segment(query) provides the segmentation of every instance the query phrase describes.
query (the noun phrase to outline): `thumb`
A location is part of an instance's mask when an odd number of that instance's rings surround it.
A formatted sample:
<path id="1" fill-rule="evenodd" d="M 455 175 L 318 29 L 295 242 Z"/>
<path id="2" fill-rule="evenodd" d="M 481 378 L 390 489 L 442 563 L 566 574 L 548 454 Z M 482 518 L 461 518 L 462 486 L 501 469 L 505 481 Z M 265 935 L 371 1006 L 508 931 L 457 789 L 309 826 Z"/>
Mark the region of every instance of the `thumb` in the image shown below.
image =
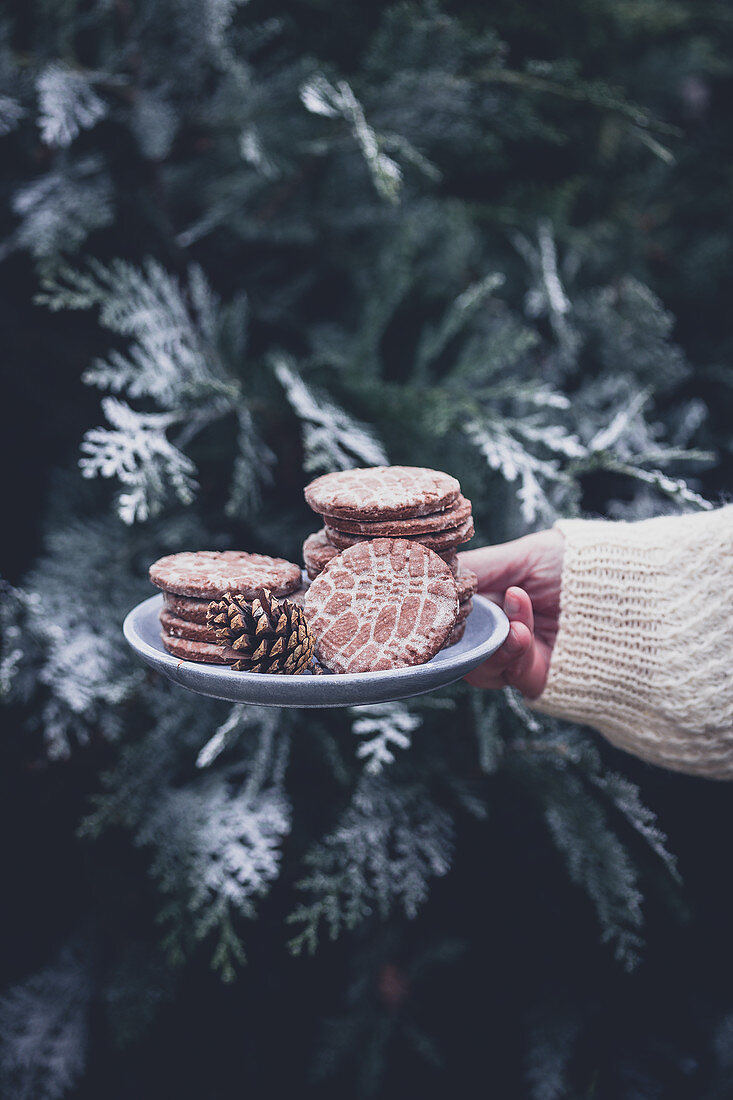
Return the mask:
<path id="1" fill-rule="evenodd" d="M 501 604 L 507 588 L 514 585 L 521 586 L 524 578 L 525 558 L 519 545 L 520 540 L 514 540 L 501 544 L 483 547 L 459 553 L 460 566 L 471 570 L 478 576 L 478 592 Z"/>

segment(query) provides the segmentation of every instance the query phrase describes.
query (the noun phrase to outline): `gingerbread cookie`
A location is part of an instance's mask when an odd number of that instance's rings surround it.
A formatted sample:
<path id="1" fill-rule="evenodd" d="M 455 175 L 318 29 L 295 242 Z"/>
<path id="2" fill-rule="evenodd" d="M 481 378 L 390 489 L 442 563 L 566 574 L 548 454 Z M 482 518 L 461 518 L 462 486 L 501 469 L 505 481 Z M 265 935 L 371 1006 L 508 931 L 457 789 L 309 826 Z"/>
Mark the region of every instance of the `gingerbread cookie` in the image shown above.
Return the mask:
<path id="1" fill-rule="evenodd" d="M 437 554 L 413 541 L 401 539 L 378 539 L 356 544 L 331 560 L 311 585 L 304 601 L 310 629 L 316 641 L 316 656 L 332 671 L 342 673 L 365 672 L 397 668 L 426 662 L 438 651 L 451 634 L 457 620 L 458 604 L 456 585 L 449 567 Z"/>
<path id="2" fill-rule="evenodd" d="M 209 599 L 221 597 L 225 591 L 239 592 L 248 599 L 254 598 L 259 588 L 266 587 L 276 596 L 285 596 L 299 587 L 302 580 L 301 567 L 284 559 L 239 551 L 197 551 L 163 556 L 150 567 L 149 575 L 152 582 L 166 591 L 190 597 Z"/>
<path id="3" fill-rule="evenodd" d="M 457 619 L 457 624 L 465 621 L 472 610 L 473 606 L 473 602 L 470 598 L 459 603 L 459 609 Z"/>
<path id="4" fill-rule="evenodd" d="M 339 550 L 329 541 L 325 529 L 325 528 L 308 536 L 303 545 L 303 558 L 308 576 L 312 579 L 320 573 L 330 559 L 339 554 Z"/>
<path id="5" fill-rule="evenodd" d="M 182 659 L 199 662 L 228 665 L 238 660 L 240 656 L 234 648 L 174 637 L 164 632 L 161 636 L 161 640 L 165 649 L 174 656 Z"/>
<path id="6" fill-rule="evenodd" d="M 312 509 L 320 514 L 364 521 L 414 517 L 442 511 L 456 500 L 460 492 L 460 484 L 456 479 L 442 472 L 418 467 L 394 466 L 379 466 L 330 473 L 315 479 L 305 489 L 306 500 Z"/>
<path id="7" fill-rule="evenodd" d="M 449 550 L 451 551 L 438 552 L 440 557 L 447 563 L 454 577 L 457 576 L 459 565 L 459 561 L 458 556 L 455 550 Z"/>
<path id="8" fill-rule="evenodd" d="M 364 536 L 368 538 L 387 537 L 395 538 L 400 537 L 411 538 L 434 532 L 444 531 L 461 526 L 471 515 L 472 509 L 471 501 L 461 495 L 443 511 L 426 515 L 387 520 L 373 520 L 353 519 L 326 514 L 322 517 L 327 527 L 332 527 L 342 532 Z"/>
<path id="9" fill-rule="evenodd" d="M 449 550 L 469 540 L 474 534 L 473 520 L 470 518 L 454 529 L 423 534 L 416 536 L 411 536 L 412 540 L 420 543 L 428 548 L 439 552 Z M 329 541 L 339 549 L 343 549 L 356 543 L 368 539 L 368 536 L 347 533 L 326 524 L 325 531 Z"/>
<path id="10" fill-rule="evenodd" d="M 173 615 L 165 606 L 160 613 L 160 622 L 165 632 L 176 637 L 194 641 L 207 642 L 211 644 L 217 644 L 217 639 L 214 630 L 207 625 L 182 619 Z"/>
<path id="11" fill-rule="evenodd" d="M 466 627 L 466 623 L 464 619 L 463 621 L 457 623 L 453 629 L 448 639 L 442 647 L 444 649 L 448 648 L 458 643 L 464 635 Z"/>
<path id="12" fill-rule="evenodd" d="M 164 592 L 164 606 L 175 617 L 186 621 L 205 625 L 207 621 L 206 614 L 210 601 L 206 599 L 197 599 L 189 597 L 180 596 L 174 593 Z"/>
<path id="13" fill-rule="evenodd" d="M 458 589 L 458 598 L 461 603 L 469 599 L 478 592 L 478 577 L 474 572 L 464 567 L 459 566 L 456 576 L 456 582 Z"/>
<path id="14" fill-rule="evenodd" d="M 307 558 L 305 554 L 305 543 L 304 547 L 304 557 L 308 579 L 313 580 L 321 572 L 327 562 L 341 551 L 329 541 L 324 529 L 309 537 L 315 540 L 309 548 Z M 452 572 L 456 577 L 459 567 L 458 557 L 455 549 L 446 551 L 436 551 L 439 555 L 449 566 Z"/>

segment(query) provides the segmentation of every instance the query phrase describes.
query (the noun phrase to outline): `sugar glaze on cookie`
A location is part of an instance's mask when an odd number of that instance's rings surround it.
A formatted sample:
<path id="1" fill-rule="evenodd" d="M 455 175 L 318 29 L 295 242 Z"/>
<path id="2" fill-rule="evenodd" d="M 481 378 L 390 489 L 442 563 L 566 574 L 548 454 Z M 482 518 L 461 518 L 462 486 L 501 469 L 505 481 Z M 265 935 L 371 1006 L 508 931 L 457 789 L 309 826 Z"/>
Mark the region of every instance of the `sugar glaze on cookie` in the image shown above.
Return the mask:
<path id="1" fill-rule="evenodd" d="M 420 467 L 394 466 L 379 466 L 339 471 L 319 476 L 305 488 L 305 497 L 311 508 L 319 514 L 361 520 L 374 520 L 420 516 L 442 511 L 458 498 L 461 484 L 453 477 L 443 472 Z"/>
<path id="2" fill-rule="evenodd" d="M 310 628 L 316 640 L 316 655 L 331 671 L 345 673 L 386 670 L 424 663 L 437 653 L 452 632 L 458 617 L 457 587 L 451 569 L 437 554 L 416 542 L 403 539 L 379 539 L 356 544 L 331 560 L 311 585 L 305 598 L 305 608 Z"/>

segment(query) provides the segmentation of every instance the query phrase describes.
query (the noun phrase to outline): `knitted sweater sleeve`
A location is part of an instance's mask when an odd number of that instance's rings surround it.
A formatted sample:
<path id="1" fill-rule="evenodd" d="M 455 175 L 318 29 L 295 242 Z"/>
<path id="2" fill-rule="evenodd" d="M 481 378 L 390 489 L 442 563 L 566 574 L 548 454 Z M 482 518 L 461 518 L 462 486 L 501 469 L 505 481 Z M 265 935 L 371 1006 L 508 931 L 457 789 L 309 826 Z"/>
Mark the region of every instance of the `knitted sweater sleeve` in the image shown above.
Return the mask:
<path id="1" fill-rule="evenodd" d="M 565 538 L 559 628 L 544 692 L 531 705 L 538 711 L 593 726 L 617 746 L 657 765 L 713 778 L 733 778 L 733 505 L 708 512 L 625 523 L 573 520 L 557 522 Z"/>

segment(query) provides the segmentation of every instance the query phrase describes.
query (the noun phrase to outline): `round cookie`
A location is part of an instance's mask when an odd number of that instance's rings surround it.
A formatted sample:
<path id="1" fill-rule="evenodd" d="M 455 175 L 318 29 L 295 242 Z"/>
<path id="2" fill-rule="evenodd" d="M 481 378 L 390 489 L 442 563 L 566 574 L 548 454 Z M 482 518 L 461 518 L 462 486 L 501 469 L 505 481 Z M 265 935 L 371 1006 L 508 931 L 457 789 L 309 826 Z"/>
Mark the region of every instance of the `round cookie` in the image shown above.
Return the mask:
<path id="1" fill-rule="evenodd" d="M 459 566 L 456 576 L 456 582 L 458 589 L 458 598 L 461 603 L 469 599 L 478 592 L 478 577 L 474 572 L 464 567 Z"/>
<path id="2" fill-rule="evenodd" d="M 358 543 L 331 560 L 311 585 L 304 601 L 310 629 L 315 639 L 317 657 L 332 671 L 342 673 L 366 672 L 396 668 L 425 663 L 439 650 L 454 628 L 459 610 L 455 581 L 448 565 L 435 553 L 413 541 L 401 539 L 379 539 Z"/>
<path id="3" fill-rule="evenodd" d="M 206 599 L 197 599 L 178 595 L 174 593 L 164 592 L 164 604 L 169 613 L 179 619 L 194 623 L 206 625 L 207 620 L 206 615 L 210 601 Z"/>
<path id="4" fill-rule="evenodd" d="M 470 598 L 459 603 L 459 607 L 458 616 L 456 621 L 456 625 L 466 620 L 471 612 L 473 607 L 473 602 Z"/>
<path id="5" fill-rule="evenodd" d="M 182 619 L 173 615 L 165 606 L 160 613 L 160 621 L 162 626 L 167 633 L 175 637 L 194 641 L 207 642 L 211 644 L 218 644 L 215 631 L 207 625 Z"/>
<path id="6" fill-rule="evenodd" d="M 442 551 L 454 548 L 470 539 L 474 533 L 473 519 L 470 517 L 459 526 L 451 530 L 434 532 L 411 537 L 412 541 L 418 542 L 424 546 L 435 551 Z M 368 536 L 345 533 L 326 524 L 325 530 L 329 541 L 339 549 L 344 549 L 360 541 L 365 541 Z"/>
<path id="7" fill-rule="evenodd" d="M 442 648 L 448 648 L 458 643 L 462 638 L 465 632 L 466 626 L 465 620 L 458 622 L 457 623 L 448 639 L 444 644 Z"/>
<path id="8" fill-rule="evenodd" d="M 308 536 L 303 545 L 303 558 L 309 577 L 313 578 L 324 568 L 328 561 L 339 553 L 340 551 L 328 540 L 325 528 Z"/>
<path id="9" fill-rule="evenodd" d="M 206 663 L 229 665 L 240 659 L 240 654 L 235 650 L 229 647 L 174 637 L 165 633 L 161 633 L 161 640 L 165 649 L 174 656 L 182 659 Z"/>
<path id="10" fill-rule="evenodd" d="M 443 511 L 426 515 L 387 520 L 371 520 L 353 519 L 331 515 L 322 515 L 325 524 L 342 532 L 365 536 L 369 538 L 386 537 L 416 537 L 433 532 L 440 532 L 461 526 L 471 515 L 472 505 L 468 499 L 461 495 Z"/>
<path id="11" fill-rule="evenodd" d="M 301 567 L 284 559 L 239 551 L 200 551 L 175 554 L 162 557 L 151 566 L 149 572 L 150 580 L 160 588 L 181 595 L 205 599 L 221 597 L 226 591 L 239 592 L 248 599 L 254 598 L 259 588 L 266 587 L 276 596 L 284 596 L 298 588 L 302 580 Z"/>
<path id="12" fill-rule="evenodd" d="M 320 537 L 318 545 L 315 541 L 312 545 L 318 553 L 308 553 L 308 560 L 304 557 L 307 575 L 311 581 L 317 577 L 330 559 L 341 551 L 329 541 L 324 528 L 320 532 L 308 537 L 314 539 Z M 455 577 L 460 567 L 457 553 L 453 549 L 445 551 L 436 551 L 439 555 L 449 566 Z M 322 547 L 323 558 L 318 557 L 321 552 Z M 322 560 L 324 564 L 318 564 Z"/>
<path id="13" fill-rule="evenodd" d="M 455 550 L 449 550 L 451 551 L 438 552 L 440 557 L 448 564 L 455 578 L 460 567 L 458 556 Z"/>
<path id="14" fill-rule="evenodd" d="M 318 477 L 305 488 L 305 497 L 311 508 L 319 514 L 363 521 L 415 517 L 442 511 L 457 499 L 460 492 L 460 484 L 456 479 L 442 472 L 418 467 L 396 466 L 379 466 L 334 472 Z"/>

